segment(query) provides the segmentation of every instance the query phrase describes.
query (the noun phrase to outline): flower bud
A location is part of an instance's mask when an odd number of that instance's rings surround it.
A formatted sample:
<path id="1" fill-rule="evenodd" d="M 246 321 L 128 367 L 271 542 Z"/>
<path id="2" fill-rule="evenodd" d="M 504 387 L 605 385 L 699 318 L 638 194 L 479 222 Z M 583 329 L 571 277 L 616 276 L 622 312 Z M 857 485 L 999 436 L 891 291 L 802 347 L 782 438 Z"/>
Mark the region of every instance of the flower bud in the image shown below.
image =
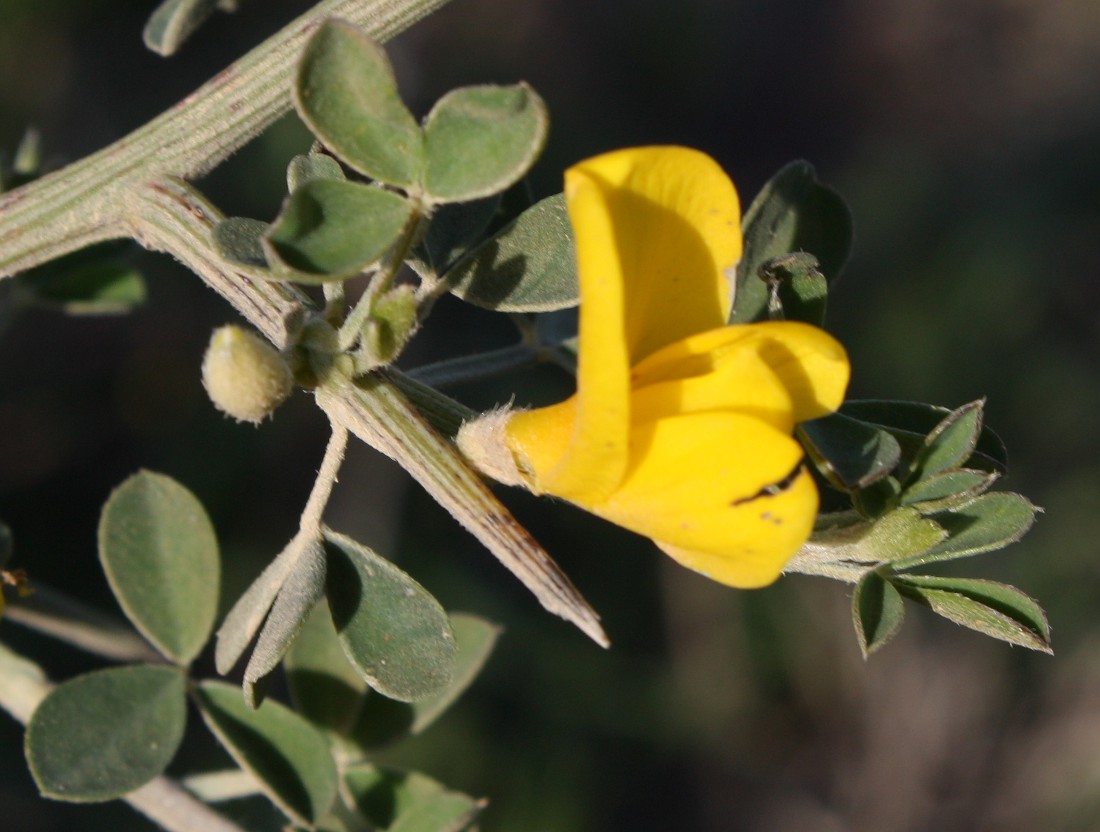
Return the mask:
<path id="1" fill-rule="evenodd" d="M 252 333 L 234 325 L 227 325 L 214 331 L 203 360 L 202 369 L 203 384 L 210 398 L 218 409 L 239 421 L 258 423 L 273 412 L 289 395 L 293 387 L 293 375 L 284 357 L 269 344 Z"/>

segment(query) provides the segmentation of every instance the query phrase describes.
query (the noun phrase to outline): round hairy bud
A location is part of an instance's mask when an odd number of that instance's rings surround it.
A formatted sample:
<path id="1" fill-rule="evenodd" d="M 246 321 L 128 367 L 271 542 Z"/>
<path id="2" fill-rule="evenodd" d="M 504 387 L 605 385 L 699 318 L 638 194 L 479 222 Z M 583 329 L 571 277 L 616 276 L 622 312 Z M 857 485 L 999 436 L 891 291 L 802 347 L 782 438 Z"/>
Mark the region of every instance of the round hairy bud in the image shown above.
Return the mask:
<path id="1" fill-rule="evenodd" d="M 234 325 L 227 325 L 214 331 L 203 360 L 202 369 L 203 384 L 210 398 L 218 409 L 239 421 L 258 423 L 273 412 L 289 395 L 293 387 L 293 375 L 285 359 L 271 345 L 254 334 Z"/>

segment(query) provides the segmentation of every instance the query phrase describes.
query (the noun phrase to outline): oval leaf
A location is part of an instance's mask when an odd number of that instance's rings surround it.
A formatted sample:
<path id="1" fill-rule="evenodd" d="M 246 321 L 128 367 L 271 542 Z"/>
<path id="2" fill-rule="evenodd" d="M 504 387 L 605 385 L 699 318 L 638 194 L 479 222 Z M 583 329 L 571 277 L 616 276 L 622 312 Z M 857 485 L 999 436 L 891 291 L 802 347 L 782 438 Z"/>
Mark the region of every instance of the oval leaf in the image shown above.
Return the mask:
<path id="1" fill-rule="evenodd" d="M 923 447 L 926 437 L 952 412 L 947 408 L 918 402 L 879 400 L 848 400 L 841 405 L 840 412 L 846 415 L 888 430 L 900 443 L 904 455 L 912 457 Z M 983 425 L 971 461 L 971 466 L 1001 473 L 1007 471 L 1007 456 L 1004 444 L 998 435 Z"/>
<path id="2" fill-rule="evenodd" d="M 870 572 L 857 584 L 852 601 L 852 614 L 857 636 L 864 658 L 886 644 L 900 629 L 904 616 L 903 600 L 897 590 L 878 573 Z"/>
<path id="3" fill-rule="evenodd" d="M 839 413 L 834 413 L 827 416 L 802 423 L 798 426 L 797 433 L 815 466 L 835 487 L 848 492 L 859 490 L 889 475 L 900 461 L 901 449 L 895 438 L 885 430 Z"/>
<path id="4" fill-rule="evenodd" d="M 200 652 L 210 635 L 216 617 L 220 579 L 220 565 L 217 542 L 212 525 L 200 502 L 190 491 L 166 475 L 141 470 L 117 488 L 104 505 L 98 531 L 100 559 L 112 590 L 129 620 L 162 654 L 180 664 L 187 664 Z"/>
<path id="5" fill-rule="evenodd" d="M 991 473 L 970 469 L 956 469 L 938 474 L 921 480 L 907 487 L 901 495 L 901 505 L 916 505 L 924 514 L 952 507 L 969 501 L 988 490 L 998 477 L 996 472 Z"/>
<path id="6" fill-rule="evenodd" d="M 295 823 L 310 827 L 330 808 L 337 790 L 336 766 L 324 737 L 293 711 L 270 699 L 255 711 L 245 705 L 238 687 L 210 680 L 200 684 L 195 691 L 196 701 L 207 725 L 238 764 L 257 778 L 266 795 Z"/>
<path id="7" fill-rule="evenodd" d="M 735 302 L 730 319 L 730 323 L 744 323 L 767 318 L 768 286 L 759 276 L 760 266 L 773 258 L 796 252 L 806 252 L 817 257 L 820 271 L 830 283 L 838 275 L 850 251 L 852 234 L 851 216 L 844 202 L 836 192 L 818 181 L 813 166 L 804 161 L 795 161 L 782 168 L 764 187 L 753 201 L 743 218 L 744 251 L 736 270 Z"/>
<path id="8" fill-rule="evenodd" d="M 287 182 L 288 192 L 292 193 L 310 181 L 317 179 L 324 179 L 347 180 L 344 172 L 339 163 L 333 158 L 323 153 L 312 153 L 295 156 L 288 165 L 287 172 Z"/>
<path id="9" fill-rule="evenodd" d="M 268 264 L 262 242 L 264 236 L 269 228 L 268 224 L 256 219 L 241 217 L 230 217 L 219 222 L 213 229 L 213 242 L 220 255 L 228 260 L 251 268 L 268 269 Z"/>
<path id="10" fill-rule="evenodd" d="M 1031 527 L 1038 509 L 1021 495 L 1009 492 L 996 492 L 982 495 L 958 509 L 937 513 L 931 517 L 949 534 L 946 539 L 917 556 L 900 560 L 894 564 L 895 569 L 902 570 L 929 563 L 966 557 L 1003 548 L 1020 539 Z"/>
<path id="11" fill-rule="evenodd" d="M 296 710 L 314 724 L 338 735 L 345 735 L 352 729 L 363 707 L 369 689 L 362 677 L 347 659 L 333 625 L 327 603 L 319 603 L 314 608 L 285 657 L 288 687 Z"/>
<path id="12" fill-rule="evenodd" d="M 304 547 L 288 578 L 282 586 L 267 616 L 245 671 L 244 678 L 245 685 L 252 685 L 270 673 L 277 666 L 304 625 L 307 617 L 324 593 L 326 574 L 325 550 L 319 541 L 313 541 Z"/>
<path id="13" fill-rule="evenodd" d="M 471 828 L 486 803 L 446 789 L 441 784 L 419 773 L 402 771 L 365 764 L 348 767 L 344 777 L 346 788 L 360 815 L 368 821 L 372 828 L 382 832 L 462 832 Z"/>
<path id="14" fill-rule="evenodd" d="M 487 309 L 511 312 L 544 312 L 575 306 L 579 300 L 574 242 L 563 196 L 559 194 L 540 201 L 459 260 L 447 275 L 453 293 L 464 300 Z"/>
<path id="15" fill-rule="evenodd" d="M 426 166 L 424 184 L 426 195 L 439 202 L 463 202 L 502 192 L 525 175 L 543 148 L 548 130 L 548 115 L 542 99 L 525 82 L 512 86 L 473 86 L 453 90 L 440 99 L 426 118 L 425 125 Z"/>
<path id="16" fill-rule="evenodd" d="M 262 242 L 268 261 L 295 271 L 285 277 L 298 282 L 315 283 L 342 279 L 356 274 L 375 262 L 395 243 L 412 214 L 412 204 L 394 193 L 359 183 L 330 179 L 314 179 L 292 193 Z"/>
<path id="17" fill-rule="evenodd" d="M 183 43 L 219 7 L 219 0 L 165 0 L 150 16 L 143 31 L 143 39 L 147 48 L 164 57 L 173 55 Z"/>
<path id="18" fill-rule="evenodd" d="M 230 671 L 259 630 L 279 593 L 312 541 L 295 537 L 265 569 L 241 596 L 227 615 L 216 635 L 215 662 L 217 671 L 224 676 Z"/>
<path id="19" fill-rule="evenodd" d="M 433 596 L 406 574 L 367 548 L 345 536 L 326 530 L 325 539 L 329 546 L 329 571 L 328 598 L 334 624 L 348 658 L 373 688 L 388 697 L 402 701 L 414 701 L 436 695 L 445 689 L 453 677 L 456 659 L 455 639 L 445 612 Z"/>
<path id="20" fill-rule="evenodd" d="M 899 591 L 954 622 L 1007 642 L 1051 654 L 1049 623 L 1041 607 L 1032 599 L 1012 586 L 986 580 L 925 576 L 899 575 L 892 578 Z"/>
<path id="21" fill-rule="evenodd" d="M 420 127 L 399 97 L 392 69 L 384 50 L 362 31 L 343 21 L 328 19 L 318 29 L 304 49 L 293 94 L 297 111 L 310 130 L 343 161 L 356 170 L 376 180 L 409 190 L 418 184 L 423 163 L 423 137 Z"/>
<path id="22" fill-rule="evenodd" d="M 983 400 L 977 400 L 951 412 L 926 437 L 924 445 L 915 457 L 910 467 L 908 479 L 914 482 L 957 467 L 966 461 L 975 449 L 982 427 Z"/>
<path id="23" fill-rule="evenodd" d="M 108 801 L 135 790 L 164 771 L 175 754 L 183 737 L 186 718 L 185 679 L 177 668 L 136 665 L 101 670 L 79 676 L 58 686 L 44 699 L 31 717 L 26 736 L 26 752 L 30 768 L 41 794 L 55 799 L 78 802 Z"/>

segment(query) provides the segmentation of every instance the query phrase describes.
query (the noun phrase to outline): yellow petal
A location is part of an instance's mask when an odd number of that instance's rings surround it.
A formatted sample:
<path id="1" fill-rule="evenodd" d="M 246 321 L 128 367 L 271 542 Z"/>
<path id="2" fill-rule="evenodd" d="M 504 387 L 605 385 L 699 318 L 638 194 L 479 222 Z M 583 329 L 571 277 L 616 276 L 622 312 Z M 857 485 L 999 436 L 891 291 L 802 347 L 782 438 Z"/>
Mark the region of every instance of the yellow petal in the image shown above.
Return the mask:
<path id="1" fill-rule="evenodd" d="M 698 151 L 675 147 L 652 147 L 617 151 L 584 161 L 566 172 L 565 194 L 576 245 L 581 303 L 576 418 L 570 441 L 553 467 L 539 471 L 544 489 L 576 501 L 596 501 L 608 495 L 619 483 L 626 469 L 629 425 L 630 364 L 665 345 L 693 333 L 724 324 L 728 315 L 731 288 L 722 271 L 740 257 L 739 206 L 735 188 L 716 162 Z M 536 435 L 534 424 L 516 428 L 516 434 Z"/>
<path id="2" fill-rule="evenodd" d="M 675 555 L 682 555 L 689 566 L 723 583 L 738 586 L 758 585 L 774 579 L 787 561 L 810 535 L 818 506 L 817 491 L 809 475 L 799 465 L 803 451 L 792 438 L 759 419 L 731 413 L 709 412 L 669 417 L 636 427 L 631 436 L 631 465 L 620 488 L 605 502 L 583 507 L 615 523 L 649 537 Z"/>
<path id="3" fill-rule="evenodd" d="M 836 409 L 843 400 L 849 377 L 849 364 L 843 347 L 822 329 L 798 322 L 770 322 L 724 327 L 695 335 L 670 345 L 645 359 L 631 371 L 635 389 L 632 399 L 633 419 L 636 423 L 675 414 L 711 410 L 728 410 L 753 415 L 768 422 L 784 433 L 789 433 L 794 423 L 820 416 Z"/>
<path id="4" fill-rule="evenodd" d="M 695 333 L 726 324 L 731 300 L 731 286 L 723 271 L 740 259 L 741 247 L 739 200 L 731 180 L 714 160 L 699 151 L 680 147 L 647 147 L 616 151 L 587 160 L 566 171 L 566 198 L 576 239 L 582 309 L 599 323 L 624 320 L 631 364 L 665 345 Z M 611 282 L 625 287 L 624 292 L 604 292 Z M 581 329 L 582 351 L 588 347 Z M 625 303 L 625 309 L 610 308 Z"/>

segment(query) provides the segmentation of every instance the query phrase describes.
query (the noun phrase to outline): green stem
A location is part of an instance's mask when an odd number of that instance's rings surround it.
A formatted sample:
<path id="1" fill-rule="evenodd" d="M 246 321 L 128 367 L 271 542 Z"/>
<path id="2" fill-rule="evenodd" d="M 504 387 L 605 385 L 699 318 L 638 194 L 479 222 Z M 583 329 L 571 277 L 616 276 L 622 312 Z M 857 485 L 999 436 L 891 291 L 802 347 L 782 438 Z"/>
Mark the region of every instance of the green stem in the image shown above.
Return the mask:
<path id="1" fill-rule="evenodd" d="M 522 342 L 501 349 L 450 359 L 419 367 L 409 371 L 408 376 L 430 387 L 445 387 L 467 382 L 489 378 L 512 371 L 536 365 L 540 359 L 540 349 Z"/>
<path id="2" fill-rule="evenodd" d="M 191 180 L 208 172 L 291 109 L 290 89 L 299 53 L 317 25 L 327 17 L 340 17 L 362 26 L 375 40 L 386 41 L 449 0 L 324 0 L 157 118 L 107 148 L 14 191 L 0 194 L 0 277 L 8 276 L 104 239 L 134 236 L 141 226 L 132 215 L 131 196 L 152 180 L 175 176 Z"/>

